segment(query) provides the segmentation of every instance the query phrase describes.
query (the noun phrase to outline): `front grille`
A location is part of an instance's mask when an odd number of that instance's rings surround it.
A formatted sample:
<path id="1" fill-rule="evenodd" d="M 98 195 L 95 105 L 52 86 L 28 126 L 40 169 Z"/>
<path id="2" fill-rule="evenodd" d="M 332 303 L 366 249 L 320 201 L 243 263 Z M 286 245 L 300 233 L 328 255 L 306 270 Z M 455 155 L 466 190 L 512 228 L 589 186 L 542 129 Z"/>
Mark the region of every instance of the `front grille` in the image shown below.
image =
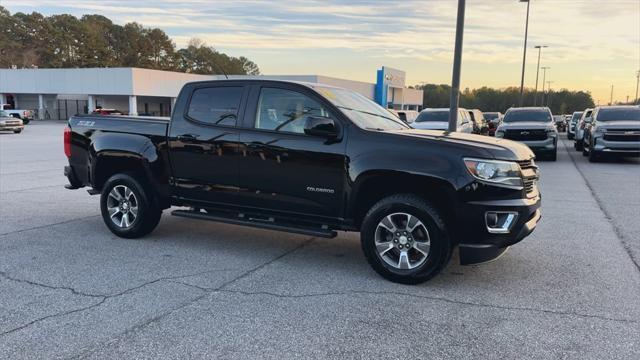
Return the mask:
<path id="1" fill-rule="evenodd" d="M 536 182 L 539 178 L 538 173 L 538 168 L 532 159 L 527 160 L 523 160 L 517 161 L 522 171 L 524 189 L 527 195 L 531 195 L 534 194 L 536 187 Z"/>
<path id="2" fill-rule="evenodd" d="M 603 136 L 604 140 L 613 141 L 633 141 L 635 142 L 640 141 L 640 130 L 630 129 L 622 129 L 620 130 L 609 130 L 605 132 Z"/>
<path id="3" fill-rule="evenodd" d="M 506 130 L 505 135 L 504 133 L 504 138 L 512 140 L 521 141 L 528 141 L 547 140 L 547 133 L 545 129 L 529 130 L 524 129 L 522 130 Z"/>
<path id="4" fill-rule="evenodd" d="M 20 125 L 21 122 L 16 120 L 8 120 L 4 123 L 7 125 L 11 126 Z"/>

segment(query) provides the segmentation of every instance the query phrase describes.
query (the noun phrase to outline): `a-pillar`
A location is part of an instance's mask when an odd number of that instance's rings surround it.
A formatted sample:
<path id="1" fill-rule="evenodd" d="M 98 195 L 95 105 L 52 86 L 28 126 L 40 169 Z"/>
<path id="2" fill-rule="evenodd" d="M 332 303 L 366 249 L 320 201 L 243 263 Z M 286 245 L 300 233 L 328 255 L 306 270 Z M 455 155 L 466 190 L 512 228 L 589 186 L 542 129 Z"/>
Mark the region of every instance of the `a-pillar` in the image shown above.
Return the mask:
<path id="1" fill-rule="evenodd" d="M 90 114 L 95 110 L 95 96 L 91 95 L 88 95 L 88 99 L 87 106 L 89 115 Z"/>
<path id="2" fill-rule="evenodd" d="M 133 95 L 132 95 L 130 96 L 129 97 L 129 115 L 133 116 L 137 116 L 138 115 L 137 106 L 137 96 Z"/>
<path id="3" fill-rule="evenodd" d="M 6 95 L 1 93 L 0 94 L 0 104 L 6 104 L 7 102 Z"/>
<path id="4" fill-rule="evenodd" d="M 39 94 L 38 97 L 38 105 L 39 103 L 38 110 L 38 117 L 41 121 L 42 120 L 45 118 L 45 111 L 44 96 L 43 94 Z"/>

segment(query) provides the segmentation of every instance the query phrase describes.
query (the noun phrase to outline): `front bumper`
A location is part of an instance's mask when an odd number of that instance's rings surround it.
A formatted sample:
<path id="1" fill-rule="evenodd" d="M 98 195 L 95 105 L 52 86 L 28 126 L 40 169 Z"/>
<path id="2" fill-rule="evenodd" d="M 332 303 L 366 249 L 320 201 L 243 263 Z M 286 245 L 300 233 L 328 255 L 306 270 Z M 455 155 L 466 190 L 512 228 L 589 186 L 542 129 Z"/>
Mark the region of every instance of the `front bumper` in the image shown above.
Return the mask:
<path id="1" fill-rule="evenodd" d="M 0 123 L 0 131 L 13 131 L 20 130 L 24 129 L 24 125 L 1 125 Z"/>
<path id="2" fill-rule="evenodd" d="M 602 137 L 594 137 L 594 143 L 593 150 L 597 152 L 603 152 L 623 154 L 636 155 L 640 154 L 640 141 L 616 141 L 606 140 Z"/>
<path id="3" fill-rule="evenodd" d="M 537 152 L 552 152 L 556 150 L 557 142 L 557 137 L 549 137 L 544 140 L 537 140 L 533 141 L 533 140 L 520 141 L 529 147 L 532 151 Z"/>
<path id="4" fill-rule="evenodd" d="M 486 201 L 471 201 L 461 205 L 458 228 L 456 235 L 459 245 L 460 263 L 464 265 L 475 264 L 494 260 L 505 252 L 508 247 L 519 242 L 533 232 L 541 218 L 541 198 L 536 188 L 534 197 L 523 199 L 510 199 Z M 493 233 L 489 231 L 485 217 L 488 212 L 506 212 L 518 214 L 507 233 Z"/>

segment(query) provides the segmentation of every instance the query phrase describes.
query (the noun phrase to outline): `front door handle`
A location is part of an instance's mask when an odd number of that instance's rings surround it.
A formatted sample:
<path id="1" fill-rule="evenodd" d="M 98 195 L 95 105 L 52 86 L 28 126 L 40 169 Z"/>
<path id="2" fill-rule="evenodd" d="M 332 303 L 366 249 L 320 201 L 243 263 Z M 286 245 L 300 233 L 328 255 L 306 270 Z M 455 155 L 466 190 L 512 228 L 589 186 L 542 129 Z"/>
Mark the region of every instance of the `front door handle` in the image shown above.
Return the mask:
<path id="1" fill-rule="evenodd" d="M 193 141 L 197 139 L 198 135 L 196 134 L 184 134 L 177 136 L 177 138 L 180 141 Z"/>

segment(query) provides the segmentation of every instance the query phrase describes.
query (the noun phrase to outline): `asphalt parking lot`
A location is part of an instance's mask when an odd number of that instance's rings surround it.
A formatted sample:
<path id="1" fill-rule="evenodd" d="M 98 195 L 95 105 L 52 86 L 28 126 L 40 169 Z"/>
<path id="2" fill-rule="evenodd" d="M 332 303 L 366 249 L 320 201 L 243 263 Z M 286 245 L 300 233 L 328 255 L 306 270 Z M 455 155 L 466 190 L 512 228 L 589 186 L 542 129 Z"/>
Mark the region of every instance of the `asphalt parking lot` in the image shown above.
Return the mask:
<path id="1" fill-rule="evenodd" d="M 405 286 L 389 282 L 376 275 L 363 258 L 357 234 L 344 234 L 329 240 L 165 216 L 152 235 L 134 241 L 117 238 L 106 229 L 99 214 L 98 199 L 83 190 L 65 191 L 62 169 L 66 161 L 62 147 L 62 123 L 31 123 L 21 135 L 0 134 L 0 358 L 174 358 L 197 357 L 222 358 L 509 358 L 639 359 L 640 349 L 640 160 L 621 160 L 591 164 L 564 139 L 560 145 L 557 162 L 539 162 L 542 171 L 543 217 L 537 231 L 495 262 L 466 268 L 453 263 L 437 278 L 419 286 Z"/>

